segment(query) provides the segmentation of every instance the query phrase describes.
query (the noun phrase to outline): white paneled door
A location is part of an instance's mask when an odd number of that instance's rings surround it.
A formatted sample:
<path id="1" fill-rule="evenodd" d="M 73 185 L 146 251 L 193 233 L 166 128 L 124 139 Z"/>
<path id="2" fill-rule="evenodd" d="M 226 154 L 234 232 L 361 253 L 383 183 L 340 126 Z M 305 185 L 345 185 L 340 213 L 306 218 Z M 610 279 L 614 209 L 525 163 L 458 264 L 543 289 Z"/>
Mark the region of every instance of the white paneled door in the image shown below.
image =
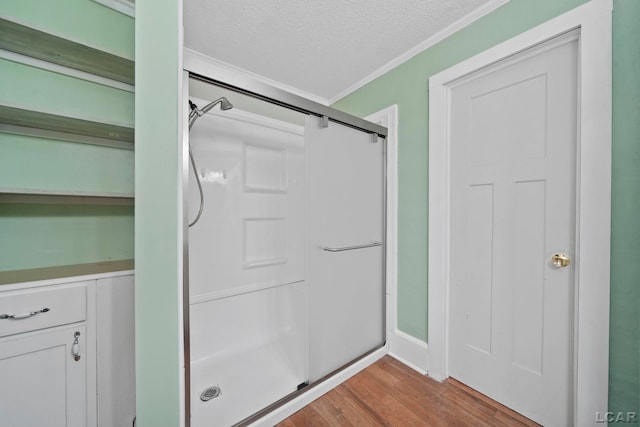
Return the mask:
<path id="1" fill-rule="evenodd" d="M 450 342 L 449 372 L 451 376 L 546 426 L 572 425 L 574 283 L 576 142 L 577 116 L 577 34 L 568 34 L 521 53 L 507 60 L 476 72 L 457 82 L 451 93 L 451 237 Z M 566 266 L 560 266 L 565 258 L 573 262 Z"/>
<path id="2" fill-rule="evenodd" d="M 309 369 L 311 381 L 316 381 L 360 356 L 384 344 L 384 285 L 383 274 L 384 248 L 383 243 L 384 225 L 384 141 L 380 138 L 373 139 L 372 135 L 334 122 L 323 128 L 319 117 L 309 116 L 306 123 L 305 138 L 307 153 L 307 183 L 308 233 L 307 282 L 309 286 Z"/>

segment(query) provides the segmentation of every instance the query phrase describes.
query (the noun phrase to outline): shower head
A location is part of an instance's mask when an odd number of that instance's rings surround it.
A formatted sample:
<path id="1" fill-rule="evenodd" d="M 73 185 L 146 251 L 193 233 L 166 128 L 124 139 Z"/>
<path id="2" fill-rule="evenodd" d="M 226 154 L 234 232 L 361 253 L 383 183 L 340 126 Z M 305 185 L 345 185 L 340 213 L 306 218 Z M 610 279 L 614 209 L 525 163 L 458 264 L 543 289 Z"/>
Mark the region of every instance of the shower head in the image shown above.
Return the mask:
<path id="1" fill-rule="evenodd" d="M 220 104 L 220 108 L 224 111 L 229 110 L 233 108 L 233 106 L 229 100 L 225 97 L 221 97 L 211 102 L 201 109 L 197 108 L 199 107 L 190 100 L 189 103 L 191 110 L 189 117 L 189 129 L 191 128 L 197 119 L 199 117 L 205 114 L 218 104 Z"/>
<path id="2" fill-rule="evenodd" d="M 226 97 L 221 97 L 211 102 L 201 109 L 198 113 L 199 116 L 205 114 L 214 107 L 218 104 L 220 104 L 220 106 L 221 110 L 225 111 L 230 109 L 234 107 L 233 106 L 228 100 Z"/>
<path id="3" fill-rule="evenodd" d="M 229 100 L 225 97 L 222 97 L 221 100 L 221 104 L 220 106 L 221 110 L 225 111 L 233 108 L 233 106 Z"/>

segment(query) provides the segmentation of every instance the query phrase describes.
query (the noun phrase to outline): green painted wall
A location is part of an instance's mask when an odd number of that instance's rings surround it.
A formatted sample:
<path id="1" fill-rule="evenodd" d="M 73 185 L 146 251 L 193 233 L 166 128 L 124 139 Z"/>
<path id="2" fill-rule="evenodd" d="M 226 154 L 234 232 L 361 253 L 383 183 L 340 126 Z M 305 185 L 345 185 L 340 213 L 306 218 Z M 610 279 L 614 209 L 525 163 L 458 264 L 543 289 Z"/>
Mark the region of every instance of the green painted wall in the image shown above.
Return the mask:
<path id="1" fill-rule="evenodd" d="M 0 235 L 2 239 L 0 246 L 0 271 L 15 270 L 116 260 L 133 258 L 133 208 L 129 206 L 111 206 L 19 204 L 2 204 L 0 208 Z"/>
<path id="2" fill-rule="evenodd" d="M 134 121 L 134 97 L 133 93 L 98 84 L 6 60 L 0 59 L 0 91 L 2 102 L 22 108 L 50 112 L 60 115 L 71 116 L 88 120 L 113 123 L 125 126 L 132 126 Z"/>
<path id="3" fill-rule="evenodd" d="M 31 204 L 27 205 L 0 203 L 0 271 L 129 259 L 133 258 L 133 207 Z M 27 191 L 32 190 L 100 192 L 132 194 L 134 189 L 134 154 L 131 150 L 0 133 L 0 187 Z M 127 126 L 134 125 L 134 97 L 133 93 L 0 58 L 0 103 L 67 116 Z M 134 19 L 89 0 L 5 0 L 0 3 L 0 16 L 122 56 L 134 58 Z"/>
<path id="4" fill-rule="evenodd" d="M 508 4 L 400 65 L 352 94 L 335 103 L 334 107 L 359 116 L 365 116 L 393 104 L 399 105 L 399 222 L 398 323 L 401 330 L 422 340 L 427 340 L 427 301 L 428 101 L 428 77 L 581 4 L 586 0 L 511 0 Z M 614 0 L 613 67 L 613 196 L 610 367 L 610 409 L 614 411 L 640 411 L 639 360 L 640 325 L 639 318 L 640 304 L 638 280 L 640 276 L 640 222 L 637 217 L 640 206 L 640 84 L 640 3 L 636 0 Z"/>
<path id="5" fill-rule="evenodd" d="M 175 427 L 180 425 L 181 413 L 180 383 L 182 372 L 180 361 L 183 344 L 180 339 L 181 313 L 179 308 L 182 277 L 179 263 L 181 259 L 181 224 L 178 174 L 179 142 L 178 125 L 181 78 L 181 2 L 177 0 L 158 0 L 136 3 L 136 140 L 135 164 L 136 178 L 135 254 L 136 264 L 136 364 L 137 426 L 142 427 Z"/>
<path id="6" fill-rule="evenodd" d="M 73 191 L 134 194 L 134 178 L 133 151 L 129 150 L 32 137 L 0 133 L 0 187 L 8 187 L 37 190 L 42 189 L 64 192 Z M 132 246 L 132 236 L 127 240 L 128 246 Z"/>
<path id="7" fill-rule="evenodd" d="M 614 0 L 613 27 L 613 133 L 612 218 L 611 296 L 610 371 L 609 410 L 613 412 L 634 410 L 640 415 L 640 228 L 638 213 L 640 209 L 640 0 Z"/>

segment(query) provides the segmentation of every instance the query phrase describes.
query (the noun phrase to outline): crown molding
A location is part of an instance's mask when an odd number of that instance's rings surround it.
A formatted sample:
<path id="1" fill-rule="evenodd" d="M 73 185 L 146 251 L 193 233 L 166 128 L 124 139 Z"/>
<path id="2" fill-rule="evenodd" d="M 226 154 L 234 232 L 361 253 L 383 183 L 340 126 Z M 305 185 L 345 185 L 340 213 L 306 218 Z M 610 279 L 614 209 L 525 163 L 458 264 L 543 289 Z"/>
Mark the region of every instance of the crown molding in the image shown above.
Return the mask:
<path id="1" fill-rule="evenodd" d="M 326 106 L 330 105 L 328 99 L 269 78 L 209 56 L 189 48 L 184 47 L 184 69 L 188 71 L 194 71 L 202 68 L 203 66 L 207 68 L 207 74 L 215 79 L 216 70 L 220 70 L 226 72 L 231 72 L 269 86 L 307 99 Z"/>
<path id="2" fill-rule="evenodd" d="M 368 75 L 359 81 L 348 87 L 328 100 L 330 105 L 352 93 L 398 66 L 450 36 L 500 7 L 509 2 L 511 0 L 491 0 L 435 34 L 406 52 L 390 61 Z"/>

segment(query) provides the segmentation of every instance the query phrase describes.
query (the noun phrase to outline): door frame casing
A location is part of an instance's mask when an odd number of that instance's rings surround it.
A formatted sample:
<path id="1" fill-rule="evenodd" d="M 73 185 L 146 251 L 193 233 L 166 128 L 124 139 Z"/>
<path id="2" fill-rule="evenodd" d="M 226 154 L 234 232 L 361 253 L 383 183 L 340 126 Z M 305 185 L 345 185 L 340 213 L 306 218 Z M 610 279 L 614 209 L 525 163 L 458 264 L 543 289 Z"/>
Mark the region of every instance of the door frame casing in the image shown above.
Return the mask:
<path id="1" fill-rule="evenodd" d="M 608 385 L 611 189 L 611 128 L 612 0 L 593 0 L 587 3 L 432 76 L 429 80 L 429 158 L 428 335 L 429 375 L 438 380 L 445 380 L 449 375 L 449 295 L 451 262 L 450 203 L 451 144 L 449 131 L 451 93 L 454 81 L 572 30 L 579 29 L 578 82 L 578 123 L 576 159 L 576 219 L 574 353 L 573 402 L 574 424 L 582 426 L 596 425 L 595 411 L 606 412 L 608 405 Z"/>
<path id="2" fill-rule="evenodd" d="M 386 160 L 387 164 L 386 171 L 387 185 L 386 196 L 386 250 L 386 343 L 389 354 L 423 375 L 427 373 L 427 343 L 405 333 L 398 329 L 397 289 L 397 262 L 398 258 L 397 239 L 398 213 L 398 105 L 394 104 L 390 106 L 366 116 L 365 119 L 383 126 L 387 127 L 388 131 L 386 142 Z"/>

